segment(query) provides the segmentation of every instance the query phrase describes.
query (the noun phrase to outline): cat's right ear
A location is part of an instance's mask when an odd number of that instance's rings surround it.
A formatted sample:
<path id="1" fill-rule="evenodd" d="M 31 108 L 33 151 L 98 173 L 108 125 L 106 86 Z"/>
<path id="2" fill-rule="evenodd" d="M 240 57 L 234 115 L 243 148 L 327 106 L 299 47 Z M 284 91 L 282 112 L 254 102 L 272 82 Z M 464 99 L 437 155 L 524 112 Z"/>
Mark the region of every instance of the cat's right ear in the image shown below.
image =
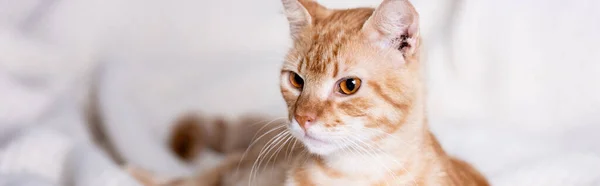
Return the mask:
<path id="1" fill-rule="evenodd" d="M 320 17 L 325 16 L 329 13 L 328 9 L 315 2 L 311 0 L 282 0 L 283 5 L 285 14 L 288 20 L 290 29 L 290 33 L 293 39 L 297 39 L 299 36 L 302 30 L 311 25 L 314 21 Z"/>

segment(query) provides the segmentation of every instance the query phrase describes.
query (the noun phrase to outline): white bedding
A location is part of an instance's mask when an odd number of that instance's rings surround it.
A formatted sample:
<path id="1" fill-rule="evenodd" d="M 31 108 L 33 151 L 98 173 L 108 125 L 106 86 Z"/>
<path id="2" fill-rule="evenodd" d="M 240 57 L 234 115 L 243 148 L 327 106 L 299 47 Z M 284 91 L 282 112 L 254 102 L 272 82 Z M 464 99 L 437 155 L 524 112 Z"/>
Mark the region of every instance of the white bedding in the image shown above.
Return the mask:
<path id="1" fill-rule="evenodd" d="M 208 2 L 188 0 L 169 1 L 147 0 L 0 0 L 0 186 L 17 185 L 137 185 L 92 142 L 82 115 L 82 110 L 91 81 L 99 82 L 99 98 L 109 136 L 124 160 L 161 173 L 175 175 L 189 175 L 217 159 L 210 155 L 195 165 L 183 164 L 173 157 L 165 146 L 169 125 L 178 115 L 191 110 L 230 116 L 253 112 L 282 116 L 285 110 L 277 88 L 279 65 L 289 43 L 286 24 L 278 1 L 252 1 L 230 0 Z M 494 185 L 519 186 L 591 186 L 600 185 L 600 138 L 596 133 L 600 128 L 600 34 L 600 1 L 590 0 L 559 1 L 555 0 L 413 0 L 421 16 L 427 54 L 425 58 L 430 86 L 430 116 L 433 130 L 450 153 L 470 161 L 487 175 Z M 323 0 L 324 4 L 336 7 L 378 4 L 378 0 L 359 1 Z"/>

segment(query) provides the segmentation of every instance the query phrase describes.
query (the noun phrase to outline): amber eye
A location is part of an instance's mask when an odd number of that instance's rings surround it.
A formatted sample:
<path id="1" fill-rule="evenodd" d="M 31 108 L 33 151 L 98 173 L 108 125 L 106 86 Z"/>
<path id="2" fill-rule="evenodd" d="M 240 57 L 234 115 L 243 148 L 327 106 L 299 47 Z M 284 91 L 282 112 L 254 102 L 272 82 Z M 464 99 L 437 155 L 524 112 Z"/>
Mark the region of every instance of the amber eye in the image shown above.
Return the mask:
<path id="1" fill-rule="evenodd" d="M 339 92 L 346 95 L 350 95 L 356 93 L 360 87 L 361 85 L 361 80 L 358 78 L 344 78 L 346 79 L 342 79 L 339 84 Z"/>
<path id="2" fill-rule="evenodd" d="M 293 72 L 290 72 L 289 80 L 293 87 L 294 86 L 296 88 L 301 89 L 303 86 L 304 82 L 302 78 L 297 74 Z"/>

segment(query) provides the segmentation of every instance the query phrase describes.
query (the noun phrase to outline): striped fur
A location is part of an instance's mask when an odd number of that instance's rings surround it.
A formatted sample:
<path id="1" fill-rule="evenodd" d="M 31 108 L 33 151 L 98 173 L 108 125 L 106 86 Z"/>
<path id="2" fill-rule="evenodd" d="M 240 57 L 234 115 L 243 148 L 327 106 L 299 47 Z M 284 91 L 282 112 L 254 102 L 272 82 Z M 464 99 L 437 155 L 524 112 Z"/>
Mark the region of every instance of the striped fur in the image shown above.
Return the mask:
<path id="1" fill-rule="evenodd" d="M 236 161 L 238 166 L 234 169 L 219 169 L 218 185 L 262 185 L 311 186 L 323 185 L 332 186 L 406 185 L 431 186 L 485 186 L 489 185 L 484 177 L 466 162 L 453 158 L 446 154 L 434 136 L 428 129 L 425 108 L 425 91 L 421 76 L 420 51 L 420 36 L 418 30 L 418 15 L 412 5 L 406 0 L 384 0 L 377 9 L 363 8 L 340 10 L 328 9 L 310 0 L 282 0 L 290 23 L 290 33 L 295 43 L 285 58 L 281 73 L 281 93 L 287 105 L 289 122 L 276 125 L 266 125 L 266 130 L 258 130 L 259 135 L 265 135 L 248 148 L 248 152 Z M 339 82 L 348 77 L 361 78 L 361 87 L 352 95 L 341 95 L 338 90 Z M 298 88 L 290 83 L 291 72 L 299 75 L 303 81 L 303 86 Z M 195 178 L 191 183 L 206 185 L 201 179 Z M 265 162 L 274 166 L 261 169 Z"/>
<path id="2" fill-rule="evenodd" d="M 310 24 L 293 34 L 294 46 L 287 55 L 282 71 L 281 91 L 290 112 L 290 129 L 296 138 L 303 143 L 312 156 L 300 158 L 292 166 L 285 185 L 294 186 L 329 185 L 488 185 L 483 176 L 465 162 L 449 157 L 428 130 L 425 113 L 424 88 L 421 78 L 418 24 L 418 15 L 410 3 L 404 0 L 385 0 L 378 9 L 362 8 L 342 10 L 320 10 L 329 16 L 310 16 Z M 364 81 L 358 92 L 352 95 L 341 95 L 336 92 L 336 82 L 345 77 L 358 77 Z M 289 73 L 295 73 L 304 78 L 304 86 L 300 89 L 290 86 L 287 78 Z M 293 126 L 301 124 L 294 120 L 301 115 L 316 116 L 309 129 Z M 306 135 L 326 142 L 321 143 L 308 140 Z M 304 6 L 308 12 L 314 12 L 310 6 Z M 398 21 L 397 25 L 388 21 Z"/>

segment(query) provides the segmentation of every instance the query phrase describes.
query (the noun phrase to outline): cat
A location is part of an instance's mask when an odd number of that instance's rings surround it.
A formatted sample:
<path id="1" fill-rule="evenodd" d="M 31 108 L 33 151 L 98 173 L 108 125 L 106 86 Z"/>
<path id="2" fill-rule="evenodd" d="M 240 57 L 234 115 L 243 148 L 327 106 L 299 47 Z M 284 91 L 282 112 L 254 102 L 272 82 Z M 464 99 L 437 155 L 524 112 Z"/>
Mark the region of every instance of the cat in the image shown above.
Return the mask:
<path id="1" fill-rule="evenodd" d="M 322 185 L 408 185 L 431 186 L 445 185 L 458 186 L 484 186 L 489 185 L 484 176 L 469 164 L 446 154 L 428 127 L 425 109 L 425 88 L 423 83 L 420 59 L 421 51 L 421 38 L 419 32 L 419 15 L 408 0 L 385 0 L 376 8 L 358 8 L 341 10 L 329 9 L 311 0 L 282 0 L 294 45 L 285 58 L 281 73 L 280 89 L 288 110 L 287 122 L 278 126 L 266 125 L 270 130 L 255 144 L 251 144 L 246 155 L 234 155 L 224 162 L 224 168 L 218 168 L 206 174 L 216 175 L 220 181 L 211 183 L 215 185 L 274 185 L 297 186 Z M 208 179 L 179 179 L 187 184 L 204 185 Z M 264 162 L 271 163 L 272 167 L 259 168 Z M 239 165 L 234 169 L 228 169 L 233 162 Z M 293 156 L 289 162 L 283 154 Z M 303 145 L 295 146 L 296 142 Z"/>

